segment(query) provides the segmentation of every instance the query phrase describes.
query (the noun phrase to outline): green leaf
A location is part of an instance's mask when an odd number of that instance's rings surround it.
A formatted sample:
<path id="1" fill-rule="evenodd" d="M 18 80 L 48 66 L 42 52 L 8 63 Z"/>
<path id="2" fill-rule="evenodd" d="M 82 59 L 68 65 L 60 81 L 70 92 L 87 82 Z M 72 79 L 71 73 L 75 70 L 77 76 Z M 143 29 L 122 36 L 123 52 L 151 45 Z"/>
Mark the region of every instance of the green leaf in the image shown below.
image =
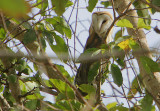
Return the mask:
<path id="1" fill-rule="evenodd" d="M 146 94 L 142 101 L 142 111 L 151 111 L 152 107 L 153 98 L 148 94 Z"/>
<path id="2" fill-rule="evenodd" d="M 89 48 L 89 49 L 87 49 L 83 53 L 82 52 L 78 59 L 77 62 L 81 62 L 81 60 L 83 60 L 83 58 L 85 58 L 87 56 L 87 57 L 92 57 L 93 53 L 99 50 L 99 49 L 96 48 Z M 95 54 L 94 54 L 95 55 Z M 83 61 L 82 62 L 83 62 Z"/>
<path id="3" fill-rule="evenodd" d="M 71 31 L 69 26 L 63 18 L 58 16 L 54 16 L 56 17 L 50 18 L 45 19 L 47 23 L 48 21 L 51 25 L 52 23 L 52 26 L 54 27 L 54 31 L 55 30 L 61 34 L 64 35 L 64 34 L 70 39 L 72 35 Z"/>
<path id="4" fill-rule="evenodd" d="M 64 66 L 60 65 L 56 65 L 56 66 L 61 73 L 69 80 L 70 80 L 70 83 L 72 79 L 68 72 L 65 70 Z"/>
<path id="5" fill-rule="evenodd" d="M 123 29 L 116 32 L 114 39 L 116 41 L 118 38 L 123 36 L 124 28 Z"/>
<path id="6" fill-rule="evenodd" d="M 96 93 L 96 89 L 91 85 L 87 84 L 83 84 L 79 86 L 79 89 L 83 92 L 85 92 L 89 94 L 90 95 L 91 94 L 95 94 Z"/>
<path id="7" fill-rule="evenodd" d="M 160 1 L 158 0 L 152 0 L 152 2 L 151 3 L 159 7 L 160 5 Z M 154 14 L 154 13 L 158 11 L 153 8 L 152 9 L 152 13 Z"/>
<path id="8" fill-rule="evenodd" d="M 109 1 L 105 1 L 103 2 L 102 0 L 101 4 L 104 5 L 105 8 L 109 7 L 111 4 Z"/>
<path id="9" fill-rule="evenodd" d="M 63 81 L 55 79 L 50 79 L 50 80 L 54 85 L 54 86 L 58 88 L 58 89 L 61 93 L 65 93 L 65 89 L 66 85 Z M 59 87 L 60 86 L 62 87 Z"/>
<path id="10" fill-rule="evenodd" d="M 4 86 L 0 84 L 0 93 L 4 90 Z"/>
<path id="11" fill-rule="evenodd" d="M 64 101 L 66 100 L 62 101 L 56 102 L 53 106 L 64 111 L 71 111 L 72 110 L 70 106 L 70 105 L 68 100 Z"/>
<path id="12" fill-rule="evenodd" d="M 37 6 L 40 10 L 41 8 L 41 11 L 44 11 L 48 6 L 48 0 L 42 1 L 44 0 L 37 0 L 37 3 L 35 5 L 39 3 L 41 3 Z"/>
<path id="13" fill-rule="evenodd" d="M 141 57 L 140 59 L 142 63 L 143 67 L 146 72 L 152 76 L 150 67 L 148 65 L 147 61 L 143 58 Z"/>
<path id="14" fill-rule="evenodd" d="M 21 72 L 25 69 L 27 64 L 25 60 L 21 59 L 20 59 L 16 62 L 19 63 L 15 65 L 15 69 L 20 72 Z"/>
<path id="15" fill-rule="evenodd" d="M 31 11 L 31 7 L 29 3 L 27 1 L 23 0 L 15 0 L 17 1 L 13 0 L 15 1 L 11 0 L 1 0 L 0 3 L 0 7 L 1 11 L 5 13 L 7 15 L 9 15 L 13 17 L 14 16 L 15 17 L 19 17 L 26 16 L 27 13 Z"/>
<path id="16" fill-rule="evenodd" d="M 157 5 L 155 6 L 160 6 L 160 1 L 158 0 L 152 0 L 152 4 Z"/>
<path id="17" fill-rule="evenodd" d="M 34 93 L 33 95 L 27 95 L 26 98 L 31 100 L 38 99 L 43 99 L 44 97 L 38 93 Z"/>
<path id="18" fill-rule="evenodd" d="M 4 28 L 0 28 L 0 40 L 4 41 L 2 40 L 4 40 L 6 36 L 6 32 L 5 32 Z"/>
<path id="19" fill-rule="evenodd" d="M 148 6 L 145 4 L 139 1 L 136 1 L 132 4 L 136 7 L 135 8 L 139 9 L 137 8 L 142 9 L 144 10 L 137 10 L 138 16 L 141 17 L 147 18 L 151 18 L 149 14 L 149 12 L 147 8 Z M 144 21 L 146 25 L 150 25 L 151 21 L 151 19 L 144 19 Z M 145 10 L 145 8 L 146 8 L 146 9 Z"/>
<path id="20" fill-rule="evenodd" d="M 20 80 L 19 79 L 20 88 L 22 92 L 22 95 L 27 93 L 27 89 L 24 83 Z"/>
<path id="21" fill-rule="evenodd" d="M 115 102 L 107 104 L 107 106 L 106 106 L 109 111 L 110 109 L 116 107 L 117 103 L 118 102 Z"/>
<path id="22" fill-rule="evenodd" d="M 90 48 L 86 50 L 85 50 L 83 54 L 91 54 L 91 55 L 98 50 L 100 49 L 97 48 Z"/>
<path id="23" fill-rule="evenodd" d="M 65 12 L 66 5 L 68 1 L 69 0 L 51 0 L 52 4 L 53 7 L 57 15 L 60 16 Z"/>
<path id="24" fill-rule="evenodd" d="M 36 110 L 37 106 L 37 102 L 39 102 L 35 99 L 31 100 L 29 100 L 25 103 L 25 107 L 31 110 Z"/>
<path id="25" fill-rule="evenodd" d="M 125 63 L 123 59 L 119 58 L 117 58 L 116 61 L 118 64 L 119 65 L 123 68 L 125 67 Z"/>
<path id="26" fill-rule="evenodd" d="M 2 78 L 6 78 L 7 76 L 7 74 L 3 73 L 1 75 Z"/>
<path id="27" fill-rule="evenodd" d="M 54 42 L 53 37 L 53 33 L 49 31 L 44 30 L 43 32 L 43 36 L 46 36 L 47 38 L 47 40 L 49 44 L 53 44 L 53 40 Z"/>
<path id="28" fill-rule="evenodd" d="M 91 56 L 93 57 L 98 55 L 99 53 L 100 55 L 100 52 L 104 53 L 104 50 L 100 49 L 99 49 L 95 51 L 94 51 Z"/>
<path id="29" fill-rule="evenodd" d="M 43 49 L 45 50 L 46 46 L 47 47 L 45 39 L 41 37 L 40 39 L 41 43 Z"/>
<path id="30" fill-rule="evenodd" d="M 133 36 L 121 36 L 123 37 L 119 37 L 115 42 L 116 45 L 123 41 L 124 41 L 131 38 Z"/>
<path id="31" fill-rule="evenodd" d="M 47 80 L 43 79 L 42 81 L 44 82 L 47 87 L 53 87 L 53 85 L 50 80 Z"/>
<path id="32" fill-rule="evenodd" d="M 22 74 L 23 73 L 27 75 L 31 74 L 30 73 L 30 69 L 28 68 L 24 68 L 26 69 L 22 70 Z"/>
<path id="33" fill-rule="evenodd" d="M 129 109 L 121 105 L 117 106 L 114 108 L 110 110 L 112 111 L 129 111 Z"/>
<path id="34" fill-rule="evenodd" d="M 98 1 L 99 0 L 89 0 L 88 4 L 90 5 L 87 7 L 87 8 L 89 12 L 92 12 L 96 5 Z"/>
<path id="35" fill-rule="evenodd" d="M 154 107 L 153 105 L 151 111 L 156 111 L 155 105 Z"/>
<path id="36" fill-rule="evenodd" d="M 22 41 L 23 41 L 24 45 L 26 45 L 30 43 L 32 43 L 37 39 L 35 31 L 32 29 L 28 29 L 26 33 L 25 32 L 24 37 Z"/>
<path id="37" fill-rule="evenodd" d="M 88 83 L 91 83 L 94 79 L 98 73 L 98 70 L 100 66 L 100 62 L 96 62 L 92 65 L 91 66 L 88 73 Z"/>
<path id="38" fill-rule="evenodd" d="M 37 23 L 36 24 L 37 28 L 36 26 L 38 32 L 39 30 L 40 34 L 41 36 L 41 32 L 42 32 L 46 30 L 45 28 L 45 24 L 40 22 L 39 22 Z"/>
<path id="39" fill-rule="evenodd" d="M 70 39 L 71 39 L 72 33 L 69 27 L 67 26 L 66 25 L 63 29 L 64 32 L 66 36 Z"/>
<path id="40" fill-rule="evenodd" d="M 74 99 L 74 93 L 72 89 L 70 88 L 72 87 L 70 87 L 64 82 L 60 80 L 54 79 L 50 79 L 50 80 L 59 91 L 63 94 L 65 94 L 65 96 L 71 99 Z"/>
<path id="41" fill-rule="evenodd" d="M 33 82 L 37 82 L 38 78 L 35 76 L 31 77 L 33 76 L 29 77 L 30 76 L 26 77 L 27 76 L 22 76 L 24 82 L 32 81 Z M 39 84 L 41 83 L 36 83 Z"/>
<path id="42" fill-rule="evenodd" d="M 62 93 L 59 93 L 57 97 L 56 96 L 56 100 L 57 102 L 62 100 L 66 100 L 67 98 L 66 99 L 66 94 Z"/>
<path id="43" fill-rule="evenodd" d="M 152 73 L 155 72 L 160 72 L 160 68 L 158 64 L 159 63 L 154 62 L 151 58 L 145 56 L 141 56 L 140 59 L 142 63 L 144 68 L 146 71 L 147 72 L 150 74 L 151 71 Z"/>
<path id="44" fill-rule="evenodd" d="M 68 1 L 68 3 L 67 1 L 66 7 L 72 6 L 73 4 L 73 2 L 69 0 Z"/>
<path id="45" fill-rule="evenodd" d="M 120 87 L 122 85 L 123 81 L 122 75 L 121 71 L 117 65 L 113 64 L 111 64 L 111 73 L 115 84 L 119 86 Z"/>
<path id="46" fill-rule="evenodd" d="M 114 103 L 110 103 L 106 106 L 109 111 L 128 111 L 130 110 L 122 105 L 124 104 L 117 105 L 117 102 L 112 102 Z"/>
<path id="47" fill-rule="evenodd" d="M 27 81 L 26 83 L 25 81 L 26 88 L 29 92 L 30 89 L 36 88 L 34 87 L 38 87 L 38 85 L 37 80 L 36 82 L 32 81 Z"/>
<path id="48" fill-rule="evenodd" d="M 6 90 L 4 90 L 3 95 L 6 100 L 9 101 L 10 104 L 12 104 L 16 102 L 14 98 L 11 94 L 12 93 L 10 93 Z"/>
<path id="49" fill-rule="evenodd" d="M 27 64 L 25 60 L 21 59 L 17 61 L 19 62 L 18 63 L 25 67 L 26 67 Z"/>
<path id="50" fill-rule="evenodd" d="M 8 81 L 11 83 L 15 83 L 17 80 L 17 76 L 12 74 L 8 76 Z"/>
<path id="51" fill-rule="evenodd" d="M 50 44 L 51 49 L 52 49 L 61 60 L 65 62 L 67 61 L 69 56 L 68 51 L 68 47 L 62 38 L 55 34 L 54 33 L 55 42 L 56 40 L 56 45 L 54 45 Z"/>
<path id="52" fill-rule="evenodd" d="M 81 103 L 79 101 L 73 100 L 72 99 L 71 103 L 74 109 L 74 111 L 80 111 L 81 105 Z"/>
<path id="53" fill-rule="evenodd" d="M 38 71 L 38 67 L 34 62 L 33 64 L 34 70 L 37 71 Z"/>
<path id="54" fill-rule="evenodd" d="M 17 71 L 22 72 L 22 69 L 23 71 L 25 67 L 23 65 L 19 64 L 20 65 L 16 65 L 15 68 Z"/>
<path id="55" fill-rule="evenodd" d="M 123 19 L 119 20 L 116 24 L 117 26 L 122 27 L 133 28 L 133 26 L 131 22 L 129 20 L 125 19 Z"/>
<path id="56" fill-rule="evenodd" d="M 131 84 L 131 87 L 127 95 L 127 96 L 130 101 L 133 97 L 134 99 L 134 96 L 138 93 L 136 92 L 142 93 L 140 87 L 143 88 L 143 85 L 140 83 L 138 83 L 137 79 L 139 80 L 141 79 L 140 75 L 138 75 L 138 78 L 136 77 L 134 78 Z M 140 82 L 141 81 L 139 81 L 139 82 Z M 139 87 L 139 85 L 140 85 L 140 86 Z"/>
<path id="57" fill-rule="evenodd" d="M 139 18 L 138 21 L 138 28 L 144 28 L 148 30 L 152 29 L 151 28 L 151 26 L 149 25 L 147 25 L 143 22 L 145 21 L 141 18 Z"/>
<path id="58" fill-rule="evenodd" d="M 134 50 L 138 50 L 140 48 L 138 43 L 134 40 L 129 40 L 129 47 Z"/>

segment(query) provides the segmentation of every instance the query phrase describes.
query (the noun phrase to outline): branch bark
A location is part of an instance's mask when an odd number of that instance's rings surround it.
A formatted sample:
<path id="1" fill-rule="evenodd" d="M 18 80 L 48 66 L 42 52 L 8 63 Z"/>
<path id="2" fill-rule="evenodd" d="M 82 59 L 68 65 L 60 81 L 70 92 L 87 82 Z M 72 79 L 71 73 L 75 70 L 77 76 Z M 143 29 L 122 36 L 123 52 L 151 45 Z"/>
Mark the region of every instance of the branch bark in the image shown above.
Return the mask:
<path id="1" fill-rule="evenodd" d="M 143 83 L 148 92 L 150 93 L 157 105 L 160 110 L 160 101 L 159 97 L 160 93 L 160 74 L 157 72 L 153 73 L 154 77 L 152 77 L 148 74 L 147 73 L 143 67 L 143 66 L 140 60 L 140 57 L 141 56 L 136 54 L 134 56 L 136 57 L 139 67 L 141 76 L 142 76 Z M 144 51 L 145 52 L 147 51 L 148 52 L 150 51 L 148 45 L 146 38 L 146 36 L 143 30 L 144 29 L 139 29 L 135 30 L 130 28 L 127 29 L 129 35 L 133 35 L 131 36 L 135 37 L 141 48 L 140 50 Z M 130 10 L 128 9 L 132 9 L 134 8 L 130 0 L 114 0 L 114 6 L 116 10 L 119 15 L 125 11 L 126 9 Z M 132 16 L 132 17 L 126 16 L 123 18 L 127 19 L 133 24 L 134 28 L 137 28 L 138 18 L 134 18 L 133 16 L 138 16 L 135 10 L 132 11 L 126 14 Z M 143 55 L 141 55 L 142 56 L 146 56 L 152 58 L 152 57 L 151 53 L 143 53 Z M 129 5 L 130 3 L 131 5 Z"/>
<path id="2" fill-rule="evenodd" d="M 0 108 L 1 106 L 0 111 L 3 110 L 1 111 L 8 110 L 10 109 L 10 106 L 6 99 L 1 95 L 0 96 Z"/>

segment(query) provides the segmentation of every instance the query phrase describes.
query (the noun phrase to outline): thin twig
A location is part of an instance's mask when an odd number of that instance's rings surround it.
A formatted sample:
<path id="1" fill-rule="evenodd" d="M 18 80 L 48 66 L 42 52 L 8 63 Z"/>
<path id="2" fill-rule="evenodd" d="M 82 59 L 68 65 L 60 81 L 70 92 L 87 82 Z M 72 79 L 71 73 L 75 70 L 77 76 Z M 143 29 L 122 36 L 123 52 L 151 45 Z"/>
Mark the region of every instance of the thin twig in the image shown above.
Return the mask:
<path id="1" fill-rule="evenodd" d="M 114 4 L 113 0 L 111 0 L 112 5 L 113 9 L 114 19 L 116 18 L 115 7 L 114 9 Z"/>

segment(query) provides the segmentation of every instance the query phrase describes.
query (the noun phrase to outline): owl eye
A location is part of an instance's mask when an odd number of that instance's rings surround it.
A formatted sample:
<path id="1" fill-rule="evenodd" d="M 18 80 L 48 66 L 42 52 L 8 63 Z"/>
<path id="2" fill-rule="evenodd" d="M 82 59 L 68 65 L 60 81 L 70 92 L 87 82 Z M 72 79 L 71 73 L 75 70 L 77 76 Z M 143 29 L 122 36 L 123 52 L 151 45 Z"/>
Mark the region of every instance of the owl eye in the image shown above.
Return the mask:
<path id="1" fill-rule="evenodd" d="M 103 24 L 108 20 L 105 20 L 101 23 Z"/>

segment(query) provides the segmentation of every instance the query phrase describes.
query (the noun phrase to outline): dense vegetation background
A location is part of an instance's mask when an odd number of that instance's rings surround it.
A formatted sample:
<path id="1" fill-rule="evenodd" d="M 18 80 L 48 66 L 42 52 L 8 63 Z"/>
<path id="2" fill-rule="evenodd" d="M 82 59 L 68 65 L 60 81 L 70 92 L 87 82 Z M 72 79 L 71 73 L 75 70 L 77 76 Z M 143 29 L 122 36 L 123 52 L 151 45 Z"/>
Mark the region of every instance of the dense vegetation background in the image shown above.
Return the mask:
<path id="1" fill-rule="evenodd" d="M 109 1 L 87 0 L 82 1 L 76 0 L 2 0 L 0 2 L 0 107 L 1 111 L 19 111 L 23 110 L 30 111 L 38 110 L 47 111 L 53 110 L 58 111 L 66 110 L 67 111 L 78 111 L 83 110 L 87 111 L 91 110 L 100 111 L 113 111 L 117 110 L 121 111 L 125 111 L 129 110 L 134 111 L 154 111 L 160 109 L 160 77 L 159 56 L 158 47 L 155 49 L 149 49 L 146 37 L 148 33 L 154 33 L 155 36 L 159 36 L 160 32 L 158 25 L 160 18 L 151 18 L 160 11 L 160 0 L 111 0 Z M 110 29 L 114 26 L 113 42 L 107 44 L 103 44 L 100 49 L 93 48 L 84 52 L 78 60 L 78 58 L 84 47 L 87 36 L 90 23 L 86 20 L 79 19 L 79 16 L 82 18 L 87 16 L 86 13 L 88 13 L 90 17 L 93 10 L 103 10 L 113 12 L 114 20 Z M 83 85 L 78 87 L 89 94 L 84 98 L 78 91 L 74 83 L 74 79 L 78 66 L 80 62 L 86 61 L 90 56 L 98 60 L 102 59 L 106 61 L 105 66 L 97 61 L 90 70 L 89 79 L 92 82 L 96 76 L 98 77 L 97 82 L 98 88 L 96 88 L 91 85 Z M 84 10 L 84 15 L 78 15 L 80 10 Z M 100 52 L 104 56 L 97 56 Z M 153 26 L 153 21 L 156 21 L 156 25 Z M 153 40 L 151 36 L 148 40 Z M 101 85 L 103 86 L 104 91 L 102 90 Z M 88 24 L 87 27 L 83 24 Z M 111 59 L 105 59 L 109 57 Z"/>

